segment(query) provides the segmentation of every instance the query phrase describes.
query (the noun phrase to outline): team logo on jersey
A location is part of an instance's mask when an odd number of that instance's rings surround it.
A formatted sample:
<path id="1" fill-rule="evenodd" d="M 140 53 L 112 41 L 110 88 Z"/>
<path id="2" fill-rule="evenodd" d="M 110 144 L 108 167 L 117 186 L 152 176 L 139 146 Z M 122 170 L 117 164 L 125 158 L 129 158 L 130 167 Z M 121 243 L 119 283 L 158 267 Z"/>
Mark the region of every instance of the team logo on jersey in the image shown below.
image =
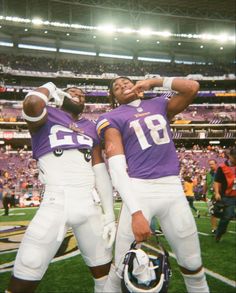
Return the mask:
<path id="1" fill-rule="evenodd" d="M 84 133 L 84 130 L 78 127 L 76 123 L 71 123 L 70 125 L 69 123 L 69 128 L 74 131 L 80 133 Z"/>
<path id="2" fill-rule="evenodd" d="M 53 151 L 54 155 L 58 157 L 62 156 L 63 152 L 63 150 L 61 149 L 57 149 Z"/>
<path id="3" fill-rule="evenodd" d="M 142 107 L 138 107 L 137 110 L 138 112 L 142 112 L 143 110 L 143 108 Z"/>
<path id="4" fill-rule="evenodd" d="M 91 150 L 89 149 L 79 149 L 80 152 L 84 154 L 85 161 L 88 162 L 91 160 L 92 156 Z"/>
<path id="5" fill-rule="evenodd" d="M 138 114 L 140 113 L 136 114 L 133 115 L 138 118 L 139 117 L 141 117 L 146 116 L 150 114 L 150 112 L 144 112 L 142 113 Z"/>

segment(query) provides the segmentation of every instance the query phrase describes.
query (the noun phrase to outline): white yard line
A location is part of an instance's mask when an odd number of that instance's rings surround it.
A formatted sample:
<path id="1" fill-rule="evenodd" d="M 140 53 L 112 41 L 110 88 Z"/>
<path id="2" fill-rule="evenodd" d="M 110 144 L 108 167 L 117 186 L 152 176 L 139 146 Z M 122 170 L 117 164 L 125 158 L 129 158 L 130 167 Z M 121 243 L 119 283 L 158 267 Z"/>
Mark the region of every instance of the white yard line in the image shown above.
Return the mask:
<path id="1" fill-rule="evenodd" d="M 75 250 L 77 251 L 74 251 L 70 253 L 63 256 L 58 257 L 54 258 L 51 262 L 52 263 L 63 260 L 68 259 L 68 258 L 73 257 L 77 255 L 80 255 L 80 251 L 79 250 Z M 10 261 L 12 262 L 5 263 L 1 265 L 0 266 L 0 273 L 2 273 L 9 272 L 13 270 L 14 261 Z M 8 267 L 11 266 L 10 268 Z M 12 252 L 11 250 L 10 252 Z"/>
<path id="2" fill-rule="evenodd" d="M 204 268 L 206 273 L 207 274 L 216 279 L 221 281 L 226 284 L 235 288 L 236 288 L 236 281 L 232 280 L 229 279 L 221 275 L 210 270 L 206 268 Z M 142 245 L 154 251 L 161 253 L 161 251 L 151 245 L 145 243 Z M 169 255 L 174 258 L 176 259 L 176 257 L 173 253 L 169 252 Z"/>
<path id="3" fill-rule="evenodd" d="M 198 230 L 198 234 L 205 236 L 210 236 L 210 234 L 202 232 L 199 232 Z"/>
<path id="4" fill-rule="evenodd" d="M 233 234 L 236 234 L 236 231 L 232 231 L 230 230 L 226 232 Z"/>
<path id="5" fill-rule="evenodd" d="M 0 255 L 11 253 L 13 252 L 17 252 L 18 250 L 19 249 L 16 249 L 12 250 L 4 251 L 0 252 Z M 0 267 L 1 269 L 1 265 Z"/>

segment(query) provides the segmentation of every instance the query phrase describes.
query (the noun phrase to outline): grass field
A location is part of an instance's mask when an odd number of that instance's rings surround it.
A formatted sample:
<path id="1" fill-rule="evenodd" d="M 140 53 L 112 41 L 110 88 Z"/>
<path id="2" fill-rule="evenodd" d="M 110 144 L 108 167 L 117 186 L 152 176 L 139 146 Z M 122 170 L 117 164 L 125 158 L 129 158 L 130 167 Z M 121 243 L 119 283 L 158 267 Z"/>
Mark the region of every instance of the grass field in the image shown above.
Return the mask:
<path id="1" fill-rule="evenodd" d="M 202 251 L 203 262 L 206 269 L 208 283 L 211 292 L 220 293 L 236 293 L 236 222 L 232 221 L 229 226 L 227 232 L 220 243 L 216 243 L 211 234 L 210 220 L 207 214 L 206 204 L 202 202 L 195 202 L 196 207 L 201 211 L 201 217 L 196 219 Z M 93 292 L 93 281 L 86 266 L 84 264 L 79 252 L 76 248 L 76 243 L 71 231 L 69 230 L 65 239 L 62 245 L 44 277 L 37 291 L 46 293 L 55 292 L 62 293 L 89 292 Z M 20 209 L 10 209 L 10 217 L 3 217 L 0 210 L 1 231 L 0 246 L 0 292 L 4 292 L 10 276 L 14 259 L 22 236 L 29 221 L 38 209 L 34 208 Z M 169 293 L 181 293 L 186 292 L 182 277 L 179 272 L 174 256 L 171 254 L 170 260 L 173 274 L 171 281 Z M 154 254 L 155 248 L 155 239 L 150 239 L 148 246 Z M 161 236 L 162 241 L 170 252 L 170 249 L 163 236 Z M 116 203 L 115 209 L 117 215 L 120 208 L 120 203 Z M 17 228 L 11 230 L 12 226 Z"/>

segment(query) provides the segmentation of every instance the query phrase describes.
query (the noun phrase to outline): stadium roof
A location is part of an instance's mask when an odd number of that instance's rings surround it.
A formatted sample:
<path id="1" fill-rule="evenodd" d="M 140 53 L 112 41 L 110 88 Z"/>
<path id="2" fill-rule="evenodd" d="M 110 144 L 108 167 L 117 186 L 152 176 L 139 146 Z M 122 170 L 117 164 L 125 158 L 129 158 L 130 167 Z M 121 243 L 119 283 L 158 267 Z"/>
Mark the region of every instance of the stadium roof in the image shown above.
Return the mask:
<path id="1" fill-rule="evenodd" d="M 234 60 L 235 50 L 235 23 L 236 8 L 234 0 L 194 0 L 131 0 L 127 1 L 123 0 L 33 0 L 0 0 L 0 11 L 2 11 L 0 18 L 0 41 L 29 44 L 42 45 L 59 48 L 70 49 L 78 49 L 88 51 L 128 55 L 152 57 L 159 51 L 162 58 L 168 57 L 172 58 L 175 55 L 192 55 L 200 55 L 210 60 L 213 55 L 225 56 L 229 60 Z M 18 22 L 6 20 L 6 16 L 13 16 L 28 20 L 36 19 L 35 23 Z M 117 29 L 135 30 L 135 33 L 121 33 L 117 32 L 110 34 L 111 25 Z M 50 25 L 40 24 L 41 20 L 50 22 Z M 147 36 L 151 31 L 168 35 L 155 34 Z M 228 35 L 232 38 L 230 42 L 224 42 Z M 204 38 L 194 38 L 193 35 L 204 35 Z M 86 26 L 73 28 L 71 24 L 78 26 Z M 212 34 L 215 39 L 211 39 Z M 169 38 L 168 33 L 172 34 Z"/>
<path id="2" fill-rule="evenodd" d="M 31 0 L 21 0 L 19 5 L 19 0 L 2 0 L 0 4 L 2 6 L 0 10 L 5 15 L 11 15 L 23 17 L 29 17 L 40 16 L 46 19 L 69 22 L 71 21 L 76 22 L 78 16 L 86 20 L 84 24 L 90 24 L 98 18 L 98 13 L 102 18 L 105 14 L 118 17 L 122 15 L 130 19 L 132 17 L 131 22 L 137 23 L 139 18 L 145 18 L 145 15 L 151 15 L 166 18 L 178 18 L 190 20 L 198 20 L 200 23 L 203 20 L 218 22 L 235 23 L 236 5 L 234 0 L 214 0 L 209 1 L 205 0 L 180 0 L 182 1 L 174 0 L 119 0 L 115 1 L 111 0 Z"/>

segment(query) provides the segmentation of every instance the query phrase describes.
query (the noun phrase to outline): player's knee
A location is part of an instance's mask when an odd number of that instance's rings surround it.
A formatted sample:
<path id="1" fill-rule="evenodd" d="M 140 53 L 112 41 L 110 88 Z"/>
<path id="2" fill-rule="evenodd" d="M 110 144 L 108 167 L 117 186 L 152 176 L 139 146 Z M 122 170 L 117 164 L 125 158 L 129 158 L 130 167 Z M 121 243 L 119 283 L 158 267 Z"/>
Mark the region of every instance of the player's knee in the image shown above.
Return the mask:
<path id="1" fill-rule="evenodd" d="M 184 268 L 190 271 L 195 271 L 199 269 L 202 265 L 202 263 L 201 258 L 199 254 L 193 254 L 193 255 L 185 257 L 186 258 L 183 258 L 180 265 Z"/>
<path id="2" fill-rule="evenodd" d="M 43 263 L 43 257 L 42 253 L 39 248 L 29 246 L 29 247 L 22 252 L 20 256 L 21 262 L 23 265 L 31 269 L 36 269 L 41 267 Z"/>
<path id="3" fill-rule="evenodd" d="M 89 256 L 84 254 L 82 254 L 82 256 L 84 260 L 87 265 L 87 266 L 92 267 L 96 267 L 110 265 L 110 263 L 112 259 L 112 252 L 110 248 L 105 255 L 105 252 L 104 254 L 99 256 L 97 255 L 93 255 Z"/>

